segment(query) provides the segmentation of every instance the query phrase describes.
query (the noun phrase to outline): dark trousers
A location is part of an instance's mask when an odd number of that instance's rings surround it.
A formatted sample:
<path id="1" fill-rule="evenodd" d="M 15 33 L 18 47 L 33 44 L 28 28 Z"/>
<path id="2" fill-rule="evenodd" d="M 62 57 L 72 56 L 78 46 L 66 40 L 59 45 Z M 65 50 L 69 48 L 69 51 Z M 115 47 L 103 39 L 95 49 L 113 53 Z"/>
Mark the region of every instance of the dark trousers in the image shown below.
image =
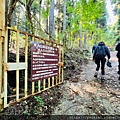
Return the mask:
<path id="1" fill-rule="evenodd" d="M 97 64 L 96 71 L 99 71 L 100 65 L 101 67 L 101 74 L 104 75 L 105 75 L 105 66 L 106 58 L 102 58 L 100 59 L 96 58 L 95 60 L 96 66 Z"/>
<path id="2" fill-rule="evenodd" d="M 120 76 L 120 58 L 118 58 L 118 73 Z"/>

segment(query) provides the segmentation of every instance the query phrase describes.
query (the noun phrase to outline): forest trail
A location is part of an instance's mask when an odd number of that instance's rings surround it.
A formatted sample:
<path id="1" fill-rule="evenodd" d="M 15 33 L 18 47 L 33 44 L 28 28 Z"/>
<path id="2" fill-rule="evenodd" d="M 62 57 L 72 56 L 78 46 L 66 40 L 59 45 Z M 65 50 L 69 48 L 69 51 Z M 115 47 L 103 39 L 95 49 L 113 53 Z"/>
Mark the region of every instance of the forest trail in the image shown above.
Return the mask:
<path id="1" fill-rule="evenodd" d="M 117 67 L 118 65 L 116 56 L 116 52 L 111 52 L 111 57 L 110 61 L 112 64 L 112 68 L 107 68 L 109 67 L 105 66 L 105 73 L 106 73 L 105 77 L 106 79 L 104 84 L 101 84 L 99 77 L 96 79 L 94 77 L 93 78 L 96 66 L 96 65 L 92 60 L 92 58 L 91 57 L 87 65 L 82 65 L 82 69 L 83 71 L 79 74 L 79 78 L 77 74 L 77 76 L 78 80 L 71 80 L 73 81 L 67 80 L 66 79 L 62 87 L 62 92 L 63 96 L 59 104 L 54 110 L 53 115 L 120 115 L 120 81 L 118 80 L 118 76 L 117 72 L 118 68 Z M 100 69 L 99 71 L 99 75 L 100 77 Z"/>

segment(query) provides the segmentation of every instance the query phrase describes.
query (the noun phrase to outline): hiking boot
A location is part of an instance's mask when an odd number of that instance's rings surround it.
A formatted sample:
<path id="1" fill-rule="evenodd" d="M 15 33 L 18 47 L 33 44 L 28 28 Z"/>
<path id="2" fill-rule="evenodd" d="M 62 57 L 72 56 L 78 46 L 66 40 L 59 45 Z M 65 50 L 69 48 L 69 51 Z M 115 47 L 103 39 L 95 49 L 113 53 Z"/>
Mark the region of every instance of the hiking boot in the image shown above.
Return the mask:
<path id="1" fill-rule="evenodd" d="M 94 75 L 94 77 L 96 77 L 97 79 L 98 71 L 96 71 Z"/>
<path id="2" fill-rule="evenodd" d="M 101 77 L 102 80 L 105 80 L 105 78 L 103 74 Z"/>
<path id="3" fill-rule="evenodd" d="M 116 72 L 120 75 L 120 71 Z"/>
<path id="4" fill-rule="evenodd" d="M 105 78 L 102 74 L 101 78 L 101 82 L 102 84 L 105 80 Z"/>
<path id="5" fill-rule="evenodd" d="M 120 79 L 120 75 L 118 79 L 119 81 Z"/>

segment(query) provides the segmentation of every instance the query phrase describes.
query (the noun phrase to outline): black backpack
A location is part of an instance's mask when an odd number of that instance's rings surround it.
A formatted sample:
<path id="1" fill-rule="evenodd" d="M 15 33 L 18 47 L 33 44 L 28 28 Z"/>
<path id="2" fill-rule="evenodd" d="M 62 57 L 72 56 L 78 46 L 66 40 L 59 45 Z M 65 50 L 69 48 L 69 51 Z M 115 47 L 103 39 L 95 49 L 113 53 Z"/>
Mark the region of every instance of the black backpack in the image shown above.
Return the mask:
<path id="1" fill-rule="evenodd" d="M 116 56 L 118 57 L 116 58 L 120 58 L 120 51 L 118 51 Z"/>
<path id="2" fill-rule="evenodd" d="M 97 46 L 96 51 L 96 56 L 95 54 L 96 58 L 104 58 L 106 55 L 105 46 Z"/>

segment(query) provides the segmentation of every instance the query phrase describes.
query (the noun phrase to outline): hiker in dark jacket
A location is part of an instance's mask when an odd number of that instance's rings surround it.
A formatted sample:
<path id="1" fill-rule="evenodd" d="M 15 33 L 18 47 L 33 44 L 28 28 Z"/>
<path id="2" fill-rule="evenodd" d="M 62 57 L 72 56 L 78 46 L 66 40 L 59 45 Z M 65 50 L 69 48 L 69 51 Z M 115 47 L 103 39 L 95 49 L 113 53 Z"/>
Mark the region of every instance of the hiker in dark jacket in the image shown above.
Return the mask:
<path id="1" fill-rule="evenodd" d="M 93 44 L 95 45 L 92 47 L 92 52 L 93 54 L 96 48 L 97 48 L 97 44 Z"/>
<path id="2" fill-rule="evenodd" d="M 118 70 L 119 78 L 118 78 L 120 81 L 120 44 L 119 42 L 116 46 L 115 50 L 117 51 L 117 55 L 116 55 L 118 59 Z"/>
<path id="3" fill-rule="evenodd" d="M 96 73 L 95 71 L 94 77 L 97 77 L 100 66 L 101 66 L 101 76 L 102 74 L 101 78 L 101 82 L 102 82 L 106 79 L 104 78 L 105 72 L 105 68 L 106 58 L 105 58 L 107 54 L 108 60 L 110 59 L 110 52 L 108 48 L 105 44 L 104 42 L 99 42 L 98 46 L 95 50 L 95 51 L 93 55 L 93 59 L 95 62 L 97 66 L 96 69 Z M 98 54 L 100 46 L 101 46 L 103 51 L 101 52 L 102 54 L 102 56 L 99 56 Z"/>

